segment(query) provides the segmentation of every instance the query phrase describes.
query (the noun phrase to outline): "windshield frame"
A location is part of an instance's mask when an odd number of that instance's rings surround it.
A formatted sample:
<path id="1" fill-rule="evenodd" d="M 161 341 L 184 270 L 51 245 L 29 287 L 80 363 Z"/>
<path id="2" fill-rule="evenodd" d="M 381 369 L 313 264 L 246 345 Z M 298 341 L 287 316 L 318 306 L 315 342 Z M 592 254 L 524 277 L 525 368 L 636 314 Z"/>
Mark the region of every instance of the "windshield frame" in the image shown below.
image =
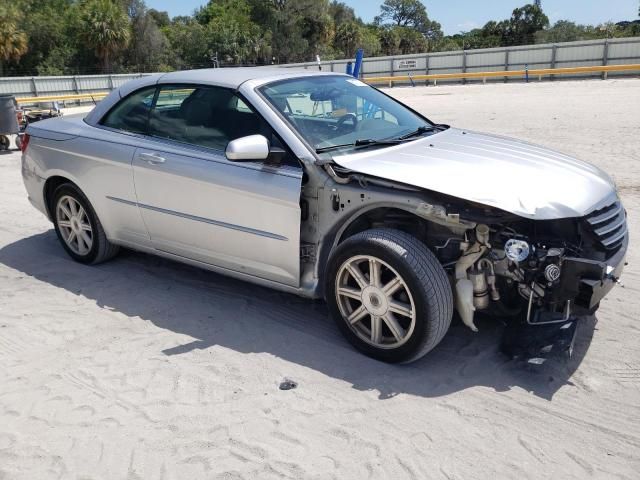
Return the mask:
<path id="1" fill-rule="evenodd" d="M 339 78 L 353 79 L 355 77 L 345 74 L 336 73 L 334 74 L 312 75 L 305 75 L 293 76 L 282 79 L 273 80 L 259 85 L 254 88 L 254 92 L 264 103 L 286 126 L 308 150 L 312 154 L 316 161 L 326 159 L 327 156 L 332 157 L 334 153 L 340 153 L 342 149 L 332 152 L 326 152 L 318 153 L 315 148 L 307 139 L 292 123 L 269 99 L 265 94 L 264 90 L 275 85 L 286 83 L 310 77 L 316 76 L 326 78 L 336 77 Z M 376 87 L 363 81 L 364 79 L 356 79 L 364 82 L 367 88 L 372 88 L 395 103 L 411 112 L 426 123 L 427 125 L 432 127 L 438 125 L 423 114 L 419 112 Z M 387 148 L 394 145 L 378 146 L 380 148 Z M 416 141 L 421 136 L 416 136 Z"/>

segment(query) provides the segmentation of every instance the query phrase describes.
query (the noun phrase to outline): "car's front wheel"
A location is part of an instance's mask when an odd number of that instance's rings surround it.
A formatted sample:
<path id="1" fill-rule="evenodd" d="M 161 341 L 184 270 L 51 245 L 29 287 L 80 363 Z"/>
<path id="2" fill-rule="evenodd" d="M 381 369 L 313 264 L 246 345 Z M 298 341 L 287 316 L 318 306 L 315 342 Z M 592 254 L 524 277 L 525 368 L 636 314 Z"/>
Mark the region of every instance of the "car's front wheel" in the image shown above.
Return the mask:
<path id="1" fill-rule="evenodd" d="M 111 243 L 107 238 L 102 225 L 88 199 L 74 184 L 67 183 L 58 187 L 54 192 L 51 205 L 56 233 L 61 243 L 69 255 L 78 262 L 88 264 L 95 264 L 103 262 L 111 258 L 117 254 L 119 247 Z"/>
<path id="2" fill-rule="evenodd" d="M 374 358 L 389 362 L 408 362 L 416 360 L 432 350 L 441 340 L 449 328 L 453 310 L 452 292 L 446 273 L 432 252 L 414 237 L 404 232 L 392 229 L 373 229 L 356 234 L 340 244 L 330 258 L 326 280 L 326 298 L 332 315 L 347 338 L 357 349 Z"/>

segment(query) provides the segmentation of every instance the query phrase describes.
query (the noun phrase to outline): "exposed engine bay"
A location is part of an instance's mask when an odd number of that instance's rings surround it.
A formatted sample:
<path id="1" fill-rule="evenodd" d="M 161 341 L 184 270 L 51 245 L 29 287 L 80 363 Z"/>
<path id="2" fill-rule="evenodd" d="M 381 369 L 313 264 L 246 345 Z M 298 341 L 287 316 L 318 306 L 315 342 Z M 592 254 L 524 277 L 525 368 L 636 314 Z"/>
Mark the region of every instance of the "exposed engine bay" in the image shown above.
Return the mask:
<path id="1" fill-rule="evenodd" d="M 566 333 L 575 331 L 576 317 L 595 313 L 602 297 L 617 283 L 626 247 L 626 212 L 617 202 L 582 218 L 547 221 L 534 221 L 507 215 L 497 223 L 478 223 L 456 236 L 448 236 L 444 242 L 433 247 L 450 276 L 455 297 L 455 307 L 463 323 L 474 332 L 479 330 L 475 322 L 476 314 L 486 314 L 496 318 L 503 318 L 512 331 L 511 341 L 518 341 L 517 334 L 513 336 L 513 327 L 518 324 L 527 334 L 527 347 L 510 345 L 506 348 L 515 355 L 537 356 L 536 349 L 548 354 L 553 347 L 549 342 L 549 330 L 554 329 L 563 348 L 571 348 L 572 334 L 567 342 Z M 540 345 L 531 345 L 531 327 L 546 326 Z"/>

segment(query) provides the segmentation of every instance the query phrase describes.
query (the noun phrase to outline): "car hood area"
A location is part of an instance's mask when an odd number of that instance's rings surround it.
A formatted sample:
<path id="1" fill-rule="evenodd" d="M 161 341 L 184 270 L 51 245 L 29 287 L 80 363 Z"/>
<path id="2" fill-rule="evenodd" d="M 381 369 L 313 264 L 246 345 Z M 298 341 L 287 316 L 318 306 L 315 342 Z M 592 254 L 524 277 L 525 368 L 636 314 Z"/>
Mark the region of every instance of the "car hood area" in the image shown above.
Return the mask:
<path id="1" fill-rule="evenodd" d="M 508 138 L 451 128 L 417 140 L 386 148 L 370 149 L 332 157 L 335 163 L 352 171 L 403 183 L 497 208 L 527 218 L 543 220 L 583 216 L 615 199 L 615 187 L 610 177 L 598 168 L 569 156 L 538 146 Z"/>

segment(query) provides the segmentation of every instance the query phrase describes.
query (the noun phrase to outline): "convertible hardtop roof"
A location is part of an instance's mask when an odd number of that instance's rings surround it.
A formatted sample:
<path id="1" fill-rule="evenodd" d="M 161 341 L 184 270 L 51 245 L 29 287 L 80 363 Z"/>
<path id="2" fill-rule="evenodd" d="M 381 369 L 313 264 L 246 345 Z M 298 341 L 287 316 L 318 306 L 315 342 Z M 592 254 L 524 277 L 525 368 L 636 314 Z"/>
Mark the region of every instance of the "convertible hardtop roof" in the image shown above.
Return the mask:
<path id="1" fill-rule="evenodd" d="M 202 69 L 170 72 L 160 76 L 157 81 L 159 83 L 189 83 L 206 84 L 222 86 L 230 88 L 237 88 L 243 83 L 250 80 L 260 80 L 271 81 L 280 79 L 293 78 L 305 76 L 312 76 L 338 74 L 333 72 L 322 72 L 315 70 L 311 70 L 276 67 L 237 67 L 232 68 Z"/>
<path id="2" fill-rule="evenodd" d="M 83 120 L 90 125 L 96 125 L 108 110 L 121 99 L 138 89 L 158 84 L 190 84 L 209 85 L 237 89 L 245 82 L 255 80 L 264 83 L 292 78 L 310 76 L 343 75 L 337 72 L 321 72 L 316 70 L 276 67 L 230 67 L 228 68 L 204 69 L 180 71 L 147 75 L 135 80 L 129 81 L 113 91 L 100 102 L 96 106 Z"/>

